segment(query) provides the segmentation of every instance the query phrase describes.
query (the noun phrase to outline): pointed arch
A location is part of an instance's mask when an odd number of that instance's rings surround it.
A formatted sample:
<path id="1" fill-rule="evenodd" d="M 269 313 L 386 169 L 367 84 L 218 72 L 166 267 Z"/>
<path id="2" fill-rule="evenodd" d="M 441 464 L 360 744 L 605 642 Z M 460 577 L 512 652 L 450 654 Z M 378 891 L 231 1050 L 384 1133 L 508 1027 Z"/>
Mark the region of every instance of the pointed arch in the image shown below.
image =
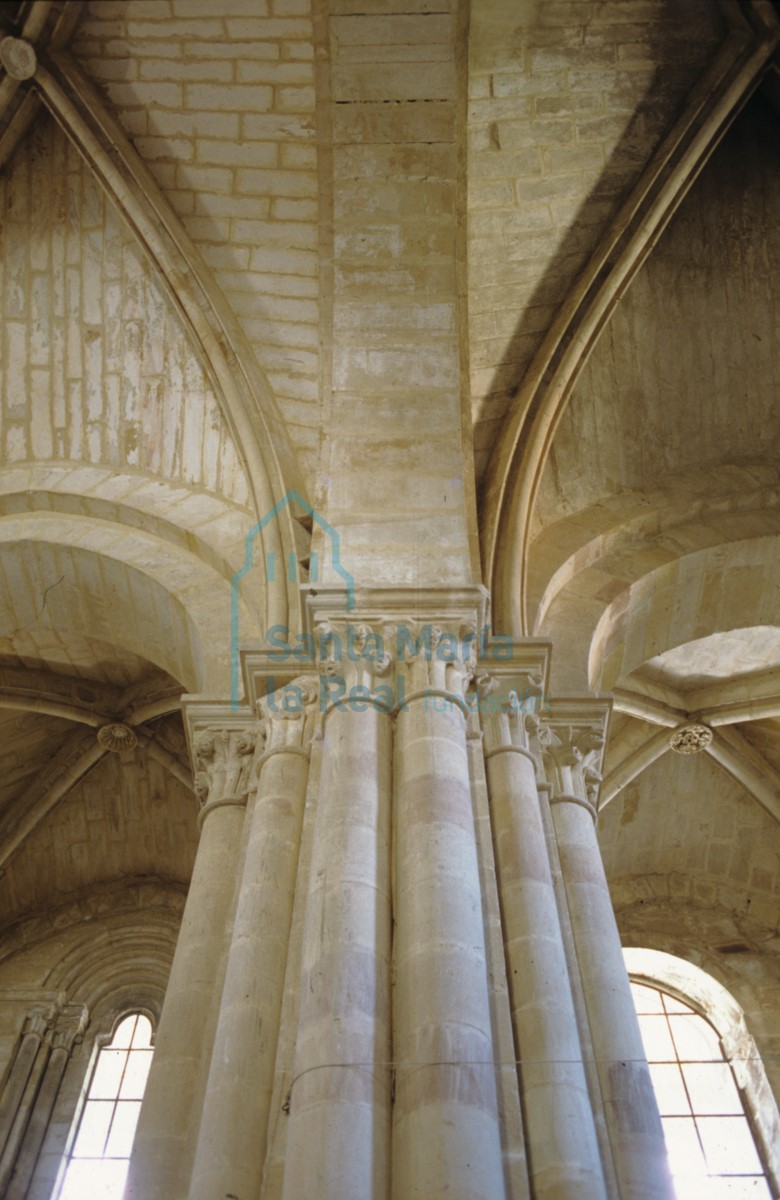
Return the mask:
<path id="1" fill-rule="evenodd" d="M 659 148 L 644 175 L 622 207 L 543 342 L 520 389 L 490 463 L 481 514 L 484 572 L 493 596 L 493 626 L 513 636 L 528 636 L 528 556 L 532 513 L 541 477 L 556 431 L 580 372 L 615 309 L 715 148 L 763 78 L 780 41 L 780 18 L 767 0 L 744 0 L 722 6 L 730 26 L 730 35 L 691 95 L 687 108 Z"/>
<path id="2" fill-rule="evenodd" d="M 41 51 L 34 75 L 26 85 L 45 105 L 82 157 L 133 233 L 169 295 L 205 367 L 248 474 L 256 514 L 267 512 L 292 487 L 305 494 L 296 457 L 269 383 L 212 273 L 120 126 L 93 87 L 64 49 Z M 295 551 L 300 538 L 294 512 L 288 509 L 263 531 L 266 551 L 285 555 Z M 289 621 L 298 613 L 298 598 L 282 577 L 266 593 L 266 624 Z"/>

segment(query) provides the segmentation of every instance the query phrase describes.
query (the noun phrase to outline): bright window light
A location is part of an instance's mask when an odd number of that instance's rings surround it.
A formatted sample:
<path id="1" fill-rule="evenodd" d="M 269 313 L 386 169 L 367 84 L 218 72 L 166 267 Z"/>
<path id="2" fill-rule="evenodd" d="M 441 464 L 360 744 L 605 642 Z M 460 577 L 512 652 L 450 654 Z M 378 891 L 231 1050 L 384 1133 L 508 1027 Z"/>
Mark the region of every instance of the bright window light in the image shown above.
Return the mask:
<path id="1" fill-rule="evenodd" d="M 662 1122 L 677 1200 L 772 1200 L 772 1193 L 761 1162 L 731 1066 L 723 1054 L 719 1036 L 708 1020 L 684 1002 L 661 990 L 644 983 L 632 982 L 631 987 Z"/>
<path id="2" fill-rule="evenodd" d="M 94 1069 L 58 1200 L 122 1200 L 134 1135 L 153 1052 L 151 1023 L 144 1014 L 134 1013 L 122 1019 L 116 1029 L 112 1041 L 100 1050 Z"/>

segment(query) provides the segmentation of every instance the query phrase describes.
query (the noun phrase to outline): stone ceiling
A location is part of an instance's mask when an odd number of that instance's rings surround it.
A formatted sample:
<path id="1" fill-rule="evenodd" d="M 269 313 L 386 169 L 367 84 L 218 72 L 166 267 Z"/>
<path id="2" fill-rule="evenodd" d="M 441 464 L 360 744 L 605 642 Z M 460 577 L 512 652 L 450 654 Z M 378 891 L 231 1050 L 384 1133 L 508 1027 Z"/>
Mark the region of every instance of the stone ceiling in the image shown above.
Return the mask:
<path id="1" fill-rule="evenodd" d="M 777 717 L 780 713 L 780 594 L 772 578 L 778 558 L 777 465 L 780 434 L 776 416 L 780 357 L 776 284 L 780 263 L 777 219 L 780 179 L 776 113 L 761 93 L 752 99 L 726 135 L 620 303 L 583 369 L 550 447 L 535 507 L 529 570 L 529 599 L 537 634 L 555 640 L 558 687 L 577 690 L 587 685 L 614 692 L 616 708 L 607 760 L 601 833 L 618 902 L 625 905 L 636 937 L 639 902 L 655 905 L 655 924 L 698 906 L 722 913 L 723 927 L 760 954 L 775 946 L 779 890 L 775 872 L 780 853 L 775 834 L 780 813 Z M 703 753 L 683 756 L 669 749 L 673 732 L 699 722 L 713 732 Z"/>
<path id="2" fill-rule="evenodd" d="M 568 0 L 531 0 L 515 5 L 490 0 L 472 6 L 468 114 L 469 314 L 472 407 L 477 474 L 481 477 L 513 396 L 567 294 L 726 33 L 719 7 L 710 0 L 665 0 L 661 2 L 573 3 Z"/>
<path id="3" fill-rule="evenodd" d="M 392 387 L 374 396 L 375 366 L 424 336 L 431 394 L 453 388 L 438 366 L 463 335 L 466 467 L 485 488 L 533 360 L 680 115 L 706 103 L 701 82 L 731 35 L 733 14 L 755 21 L 759 6 L 696 0 L 481 0 L 472 4 L 467 72 L 455 87 L 455 18 L 447 3 L 336 0 L 327 37 L 303 0 L 206 4 L 196 0 L 94 0 L 86 4 L 0 4 L 4 27 L 35 42 L 49 73 L 47 105 L 64 96 L 56 121 L 5 76 L 0 134 L 4 322 L 0 483 L 0 768 L 0 860 L 20 865 L 0 881 L 0 905 L 13 921 L 45 904 L 47 863 L 57 901 L 116 877 L 188 878 L 196 833 L 177 706 L 181 689 L 225 688 L 229 648 L 219 625 L 249 517 L 262 509 L 258 465 L 317 496 L 352 471 L 379 512 L 402 489 L 360 438 L 369 422 L 395 428 L 402 410 L 411 432 L 388 449 L 394 470 L 418 469 L 409 510 L 421 525 L 435 502 L 429 441 L 443 479 L 460 463 L 437 420 L 406 394 L 398 362 Z M 664 904 L 683 886 L 691 903 L 719 902 L 742 922 L 753 949 L 771 941 L 780 888 L 777 868 L 780 771 L 776 550 L 780 526 L 777 407 L 780 162 L 771 88 L 744 107 L 599 332 L 544 454 L 529 525 L 527 630 L 553 640 L 556 687 L 615 689 L 616 709 L 608 751 L 602 835 L 617 895 L 631 903 L 629 880 L 656 880 Z M 687 760 L 667 750 L 670 733 L 705 716 L 716 729 L 711 749 Z M 97 754 L 94 730 L 106 720 L 124 720 L 141 734 L 134 750 Z M 459 542 L 472 496 L 455 519 L 444 508 L 431 532 L 442 576 L 454 570 L 441 545 Z M 377 343 L 350 373 L 332 360 L 340 344 Z M 414 192 L 365 183 L 379 168 L 413 175 Z M 387 250 L 394 242 L 429 256 L 416 276 Z M 242 610 L 242 628 L 257 636 L 265 623 L 261 601 Z M 404 302 L 410 287 L 429 298 L 422 330 Z M 377 279 L 394 313 L 386 330 L 376 303 Z M 452 243 L 462 236 L 462 277 L 452 276 Z M 322 450 L 332 433 L 340 449 L 332 460 Z M 111 173 L 113 137 L 123 185 Z"/>

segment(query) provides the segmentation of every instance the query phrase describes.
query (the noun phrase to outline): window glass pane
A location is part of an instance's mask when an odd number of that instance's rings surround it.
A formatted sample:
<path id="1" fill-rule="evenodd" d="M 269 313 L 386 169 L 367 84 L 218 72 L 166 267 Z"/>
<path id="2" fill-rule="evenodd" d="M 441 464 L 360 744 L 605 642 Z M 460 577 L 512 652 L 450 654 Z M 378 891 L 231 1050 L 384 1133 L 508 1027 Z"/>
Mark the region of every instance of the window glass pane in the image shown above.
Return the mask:
<path id="1" fill-rule="evenodd" d="M 685 1081 L 694 1111 L 701 1114 L 710 1114 L 723 1115 L 736 1114 L 743 1115 L 743 1106 L 729 1065 L 723 1061 L 719 1063 L 685 1064 L 683 1070 Z"/>
<path id="2" fill-rule="evenodd" d="M 680 1015 L 670 1015 L 669 1023 L 680 1060 L 688 1061 L 710 1060 L 722 1061 L 723 1057 L 718 1037 L 710 1025 L 696 1013 L 690 1016 Z"/>
<path id="3" fill-rule="evenodd" d="M 661 996 L 657 989 L 636 983 L 631 983 L 631 988 L 637 1013 L 641 1014 L 648 1013 L 659 1013 L 663 1011 L 663 1005 Z"/>
<path id="4" fill-rule="evenodd" d="M 751 1177 L 710 1177 L 707 1181 L 707 1200 L 772 1200 L 771 1193 L 766 1179 L 762 1176 Z M 688 1200 L 688 1198 L 678 1189 L 677 1200 Z M 692 1194 L 689 1200 L 698 1200 Z"/>
<path id="5" fill-rule="evenodd" d="M 117 1027 L 113 1039 L 109 1044 L 111 1048 L 129 1048 L 136 1027 L 137 1015 L 132 1015 L 123 1019 Z"/>
<path id="6" fill-rule="evenodd" d="M 632 988 L 658 1106 L 661 1115 L 677 1200 L 771 1200 L 773 1194 L 765 1175 L 730 1064 L 725 1057 L 716 1030 L 694 1009 L 658 989 L 657 993 L 663 1009 L 662 1017 L 646 994 L 654 989 L 633 983 Z"/>
<path id="7" fill-rule="evenodd" d="M 117 1050 L 103 1049 L 100 1054 L 98 1060 L 89 1094 L 90 1098 L 101 1099 L 114 1099 L 118 1093 L 127 1057 L 127 1052 L 123 1050 Z"/>
<path id="8" fill-rule="evenodd" d="M 113 1121 L 105 1152 L 107 1157 L 129 1157 L 131 1151 L 140 1109 L 140 1102 L 130 1101 L 117 1103 Z"/>
<path id="9" fill-rule="evenodd" d="M 74 1144 L 57 1200 L 122 1200 L 126 1175 L 141 1104 L 153 1052 L 151 1048 L 152 1027 L 149 1019 L 142 1014 L 133 1014 L 118 1022 L 112 1042 L 99 1051 L 89 1086 Z"/>
<path id="10" fill-rule="evenodd" d="M 669 1033 L 668 1020 L 665 1015 L 647 1015 L 638 1017 L 644 1048 L 649 1061 L 675 1061 L 676 1057 L 673 1043 Z"/>
<path id="11" fill-rule="evenodd" d="M 698 1117 L 697 1123 L 709 1168 L 712 1173 L 729 1175 L 744 1174 L 760 1174 L 762 1170 L 750 1129 L 744 1117 L 714 1117 Z"/>
<path id="12" fill-rule="evenodd" d="M 662 993 L 663 1003 L 666 1011 L 670 1013 L 691 1013 L 694 1011 L 691 1007 L 667 993 Z"/>
<path id="13" fill-rule="evenodd" d="M 114 1106 L 114 1101 L 89 1101 L 85 1106 L 73 1153 L 75 1157 L 87 1156 L 92 1157 L 100 1157 L 103 1153 L 104 1145 L 109 1129 Z"/>
<path id="14" fill-rule="evenodd" d="M 123 1193 L 128 1167 L 127 1161 L 74 1160 L 70 1165 L 64 1188 L 60 1195 L 60 1200 L 122 1200 Z"/>
<path id="15" fill-rule="evenodd" d="M 661 1115 L 690 1115 L 690 1108 L 680 1069 L 676 1064 L 670 1065 L 650 1064 L 650 1072 L 656 1097 Z"/>
<path id="16" fill-rule="evenodd" d="M 693 1118 L 673 1117 L 663 1117 L 662 1122 L 671 1171 L 675 1177 L 695 1176 L 700 1179 L 706 1175 L 706 1168 Z"/>
<path id="17" fill-rule="evenodd" d="M 129 1055 L 119 1095 L 121 1100 L 142 1099 L 151 1063 L 152 1050 L 132 1050 Z"/>
<path id="18" fill-rule="evenodd" d="M 132 1043 L 133 1049 L 138 1049 L 151 1048 L 152 1028 L 151 1023 L 148 1018 L 142 1014 L 138 1014 L 136 1027 Z"/>

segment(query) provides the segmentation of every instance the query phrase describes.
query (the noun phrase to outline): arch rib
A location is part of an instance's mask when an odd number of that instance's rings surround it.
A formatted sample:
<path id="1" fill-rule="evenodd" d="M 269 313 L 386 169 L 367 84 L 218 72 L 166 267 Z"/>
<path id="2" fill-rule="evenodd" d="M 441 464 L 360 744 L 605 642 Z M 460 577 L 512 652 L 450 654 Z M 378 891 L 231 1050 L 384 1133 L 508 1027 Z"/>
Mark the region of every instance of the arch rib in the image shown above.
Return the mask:
<path id="1" fill-rule="evenodd" d="M 115 118 L 109 112 L 97 92 L 64 50 L 42 55 L 31 84 L 76 147 L 134 233 L 177 308 L 204 361 L 230 429 L 245 464 L 257 514 L 266 513 L 292 486 L 303 492 L 297 461 L 270 387 L 228 303 L 208 267 Z M 282 577 L 268 590 L 267 624 L 288 622 L 298 611 L 298 601 Z M 264 531 L 267 551 L 284 555 L 295 551 L 294 515 L 287 511 Z"/>
<path id="2" fill-rule="evenodd" d="M 760 82 L 780 42 L 780 20 L 767 0 L 747 0 L 739 5 L 726 5 L 732 30 L 715 59 L 691 95 L 687 109 L 667 137 L 622 208 L 542 344 L 517 395 L 507 425 L 491 460 L 481 516 L 485 575 L 490 581 L 494 607 L 493 626 L 513 636 L 528 636 L 527 575 L 532 510 L 553 438 L 580 372 L 620 298 L 624 294 L 722 137 Z"/>

